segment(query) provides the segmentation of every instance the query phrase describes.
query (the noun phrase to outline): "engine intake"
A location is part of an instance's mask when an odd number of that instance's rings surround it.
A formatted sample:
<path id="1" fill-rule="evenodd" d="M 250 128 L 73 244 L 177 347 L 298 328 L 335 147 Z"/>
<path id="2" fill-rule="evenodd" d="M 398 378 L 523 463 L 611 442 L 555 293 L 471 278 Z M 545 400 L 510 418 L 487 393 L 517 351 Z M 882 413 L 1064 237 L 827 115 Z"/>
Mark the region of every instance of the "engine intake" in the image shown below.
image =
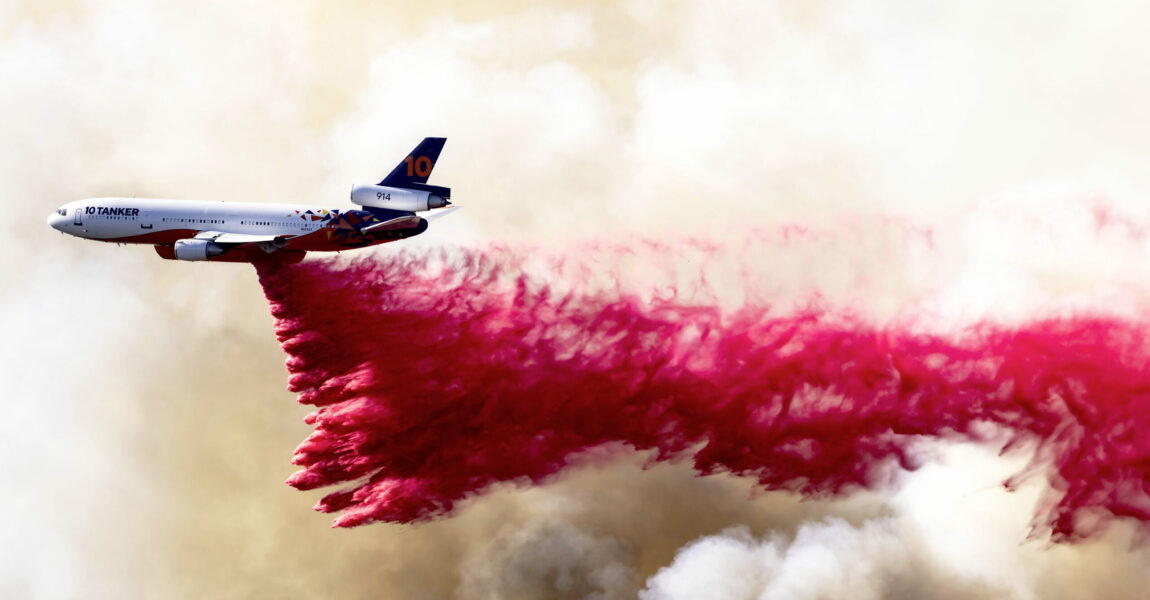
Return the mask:
<path id="1" fill-rule="evenodd" d="M 388 209 L 411 212 L 419 212 L 449 206 L 450 202 L 445 198 L 427 191 L 376 185 L 357 185 L 351 189 L 351 201 L 361 206 Z"/>
<path id="2" fill-rule="evenodd" d="M 176 259 L 188 261 L 203 261 L 219 255 L 223 253 L 224 249 L 215 243 L 208 240 L 190 239 L 188 240 L 177 240 L 174 245 L 174 254 Z"/>

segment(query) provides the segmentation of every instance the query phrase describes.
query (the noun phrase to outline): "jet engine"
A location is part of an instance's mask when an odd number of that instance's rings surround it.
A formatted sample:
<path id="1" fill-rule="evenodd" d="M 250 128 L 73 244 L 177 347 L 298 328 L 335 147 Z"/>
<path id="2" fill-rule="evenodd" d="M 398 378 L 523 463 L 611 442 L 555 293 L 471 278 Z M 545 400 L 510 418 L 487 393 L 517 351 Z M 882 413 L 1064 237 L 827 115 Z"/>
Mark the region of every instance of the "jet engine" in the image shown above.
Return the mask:
<path id="1" fill-rule="evenodd" d="M 399 211 L 418 212 L 447 206 L 451 203 L 446 198 L 427 191 L 375 185 L 357 185 L 351 189 L 351 201 L 356 204 L 367 207 L 390 209 Z"/>
<path id="2" fill-rule="evenodd" d="M 177 240 L 174 245 L 174 254 L 176 259 L 188 261 L 198 261 L 207 260 L 213 257 L 218 256 L 224 252 L 223 248 L 209 240 L 195 239 Z"/>

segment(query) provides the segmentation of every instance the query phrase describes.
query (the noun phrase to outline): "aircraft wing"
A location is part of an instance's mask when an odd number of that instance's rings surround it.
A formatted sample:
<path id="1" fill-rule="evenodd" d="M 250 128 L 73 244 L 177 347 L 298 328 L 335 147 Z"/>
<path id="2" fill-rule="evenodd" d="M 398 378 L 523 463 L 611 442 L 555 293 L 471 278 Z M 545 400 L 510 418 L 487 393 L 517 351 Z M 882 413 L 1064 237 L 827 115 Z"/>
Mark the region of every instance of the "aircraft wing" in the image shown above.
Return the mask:
<path id="1" fill-rule="evenodd" d="M 288 240 L 296 236 L 284 236 L 228 233 L 216 231 L 202 231 L 190 238 L 176 240 L 172 245 L 155 245 L 156 252 L 163 258 L 167 259 L 197 261 L 208 260 L 227 262 L 252 262 L 270 254 L 282 251 L 280 255 L 285 262 L 292 263 L 301 261 L 307 252 L 286 250 Z"/>
<path id="2" fill-rule="evenodd" d="M 228 233 L 212 231 L 203 231 L 195 235 L 193 239 L 210 241 L 220 246 L 231 248 L 248 245 L 252 245 L 268 253 L 281 249 L 286 245 L 286 241 L 294 236 L 259 234 Z"/>
<path id="3" fill-rule="evenodd" d="M 228 233 L 209 231 L 204 231 L 195 235 L 193 239 L 203 239 L 211 241 L 221 245 L 231 245 L 251 243 L 257 244 L 262 243 L 274 243 L 278 240 L 287 238 L 290 236 L 283 236 L 260 234 Z"/>

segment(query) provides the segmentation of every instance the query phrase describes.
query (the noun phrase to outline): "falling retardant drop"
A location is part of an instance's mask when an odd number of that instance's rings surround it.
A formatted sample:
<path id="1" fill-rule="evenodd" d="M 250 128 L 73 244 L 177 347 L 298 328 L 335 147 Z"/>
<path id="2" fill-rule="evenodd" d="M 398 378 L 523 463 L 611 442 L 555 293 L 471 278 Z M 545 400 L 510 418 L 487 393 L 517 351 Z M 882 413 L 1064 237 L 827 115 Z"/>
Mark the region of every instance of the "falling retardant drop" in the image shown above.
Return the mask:
<path id="1" fill-rule="evenodd" d="M 907 325 L 874 326 L 859 317 L 813 309 L 781 311 L 755 301 L 733 310 L 664 293 L 650 297 L 555 282 L 518 271 L 522 251 L 490 249 L 420 256 L 403 253 L 341 261 L 256 265 L 288 360 L 289 388 L 316 410 L 305 418 L 316 430 L 297 448 L 293 462 L 303 468 L 287 481 L 299 490 L 343 485 L 316 504 L 319 511 L 341 513 L 333 523 L 344 528 L 379 521 L 407 523 L 443 516 L 463 500 L 499 482 L 540 483 L 591 450 L 605 447 L 650 452 L 654 460 L 688 459 L 700 474 L 727 472 L 753 478 L 764 488 L 822 497 L 885 484 L 895 470 L 917 468 L 916 442 L 928 438 L 993 441 L 1036 452 L 1027 474 L 1045 473 L 1054 492 L 1034 520 L 1058 542 L 1095 536 L 1116 516 L 1150 523 L 1150 352 L 1141 322 L 1101 316 L 1043 320 L 1013 327 L 979 324 L 946 335 L 922 333 Z"/>

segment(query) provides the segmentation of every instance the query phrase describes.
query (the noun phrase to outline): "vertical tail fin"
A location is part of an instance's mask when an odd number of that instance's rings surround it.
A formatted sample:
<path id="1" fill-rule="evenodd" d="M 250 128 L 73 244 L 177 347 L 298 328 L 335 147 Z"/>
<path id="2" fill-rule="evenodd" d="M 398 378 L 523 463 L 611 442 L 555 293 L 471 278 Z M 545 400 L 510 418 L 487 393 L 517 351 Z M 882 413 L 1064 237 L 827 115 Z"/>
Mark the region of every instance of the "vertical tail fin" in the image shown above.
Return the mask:
<path id="1" fill-rule="evenodd" d="M 422 185 L 426 184 L 445 143 L 447 138 L 427 137 L 400 162 L 379 184 L 383 186 L 400 187 L 413 187 L 412 184 Z"/>

